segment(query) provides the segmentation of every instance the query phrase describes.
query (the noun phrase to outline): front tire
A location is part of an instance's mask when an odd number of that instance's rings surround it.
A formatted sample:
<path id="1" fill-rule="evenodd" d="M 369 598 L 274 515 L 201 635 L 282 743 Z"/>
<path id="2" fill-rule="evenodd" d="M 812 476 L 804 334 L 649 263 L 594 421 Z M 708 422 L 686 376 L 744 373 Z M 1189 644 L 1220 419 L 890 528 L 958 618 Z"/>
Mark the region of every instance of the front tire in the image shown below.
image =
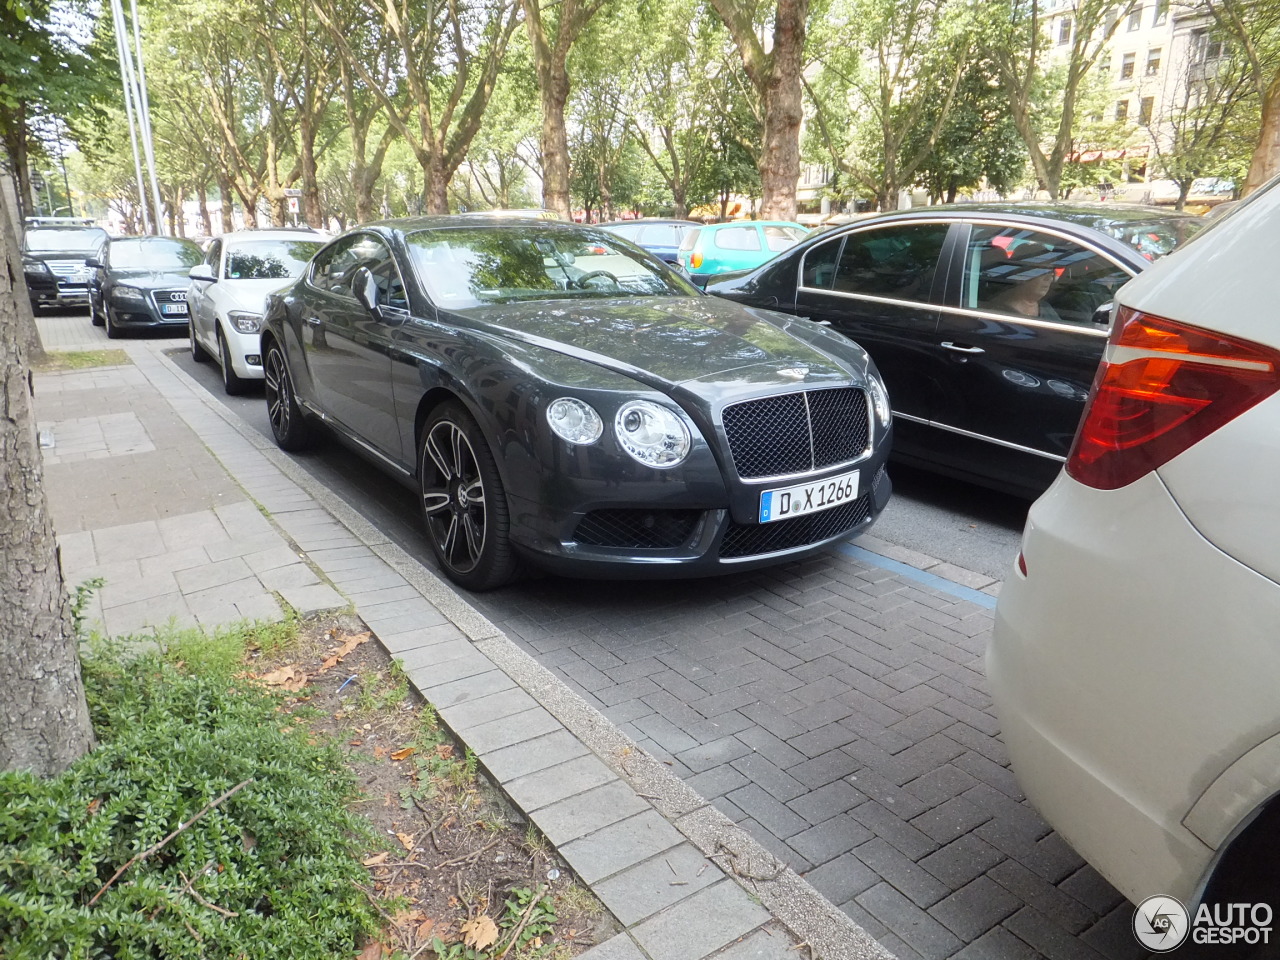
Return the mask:
<path id="1" fill-rule="evenodd" d="M 108 309 L 104 309 L 104 319 L 106 334 L 109 339 L 118 339 L 124 336 L 124 330 L 117 325 L 113 320 Z"/>
<path id="2" fill-rule="evenodd" d="M 273 435 L 278 446 L 285 451 L 294 452 L 304 449 L 310 445 L 314 438 L 314 429 L 297 403 L 283 350 L 274 341 L 267 351 L 264 361 L 264 391 Z"/>
<path id="3" fill-rule="evenodd" d="M 419 483 L 426 528 L 431 546 L 447 578 L 462 587 L 476 591 L 490 590 L 508 583 L 516 575 L 517 561 L 509 540 L 510 521 L 504 488 L 493 457 L 474 418 L 460 402 L 453 401 L 436 408 L 424 427 L 418 450 Z"/>
<path id="4" fill-rule="evenodd" d="M 222 371 L 222 377 L 225 394 L 232 396 L 237 396 L 245 394 L 249 387 L 249 381 L 239 376 L 233 368 L 228 344 L 219 326 L 217 335 Z"/>
<path id="5" fill-rule="evenodd" d="M 188 327 L 190 346 L 190 350 L 193 361 L 197 363 L 208 363 L 212 358 L 204 346 L 200 344 L 195 335 L 194 326 L 194 320 L 189 318 L 188 323 Z"/>
<path id="6" fill-rule="evenodd" d="M 96 298 L 90 297 L 90 307 L 91 321 L 94 326 L 104 326 L 105 302 L 100 311 L 98 302 Z"/>

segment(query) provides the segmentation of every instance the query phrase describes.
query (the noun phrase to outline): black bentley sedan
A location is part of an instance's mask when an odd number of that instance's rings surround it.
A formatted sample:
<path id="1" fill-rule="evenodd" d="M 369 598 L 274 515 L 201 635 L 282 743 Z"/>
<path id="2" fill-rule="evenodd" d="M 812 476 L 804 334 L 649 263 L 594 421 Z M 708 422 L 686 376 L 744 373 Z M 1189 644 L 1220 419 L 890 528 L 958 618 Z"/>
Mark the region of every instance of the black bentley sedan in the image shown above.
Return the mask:
<path id="1" fill-rule="evenodd" d="M 753 271 L 712 279 L 707 292 L 742 304 L 784 311 L 844 333 L 864 347 L 881 371 L 894 407 L 896 460 L 1024 496 L 1038 496 L 1056 476 L 1069 451 L 1109 330 L 1113 291 L 1154 261 L 1190 238 L 1203 227 L 1202 219 L 1161 209 L 1104 204 L 967 204 L 921 208 L 864 219 L 810 238 Z"/>
<path id="2" fill-rule="evenodd" d="M 857 344 L 811 323 L 705 296 L 665 264 L 601 230 L 564 223 L 437 217 L 383 222 L 356 228 L 321 249 L 297 282 L 269 299 L 262 335 L 268 414 L 277 443 L 286 450 L 299 450 L 321 422 L 419 493 L 430 542 L 446 575 L 467 589 L 491 589 L 511 579 L 521 557 L 556 572 L 591 577 L 671 577 L 725 573 L 801 556 L 868 529 L 891 496 L 885 469 L 891 421 L 886 395 L 872 364 Z"/>
<path id="3" fill-rule="evenodd" d="M 157 328 L 186 329 L 188 320 L 187 292 L 189 270 L 204 259 L 198 244 L 186 239 L 155 236 L 112 238 L 98 256 L 86 262 L 94 271 L 89 283 L 90 314 L 94 325 L 105 326 L 108 337 L 117 338 L 124 330 Z"/>

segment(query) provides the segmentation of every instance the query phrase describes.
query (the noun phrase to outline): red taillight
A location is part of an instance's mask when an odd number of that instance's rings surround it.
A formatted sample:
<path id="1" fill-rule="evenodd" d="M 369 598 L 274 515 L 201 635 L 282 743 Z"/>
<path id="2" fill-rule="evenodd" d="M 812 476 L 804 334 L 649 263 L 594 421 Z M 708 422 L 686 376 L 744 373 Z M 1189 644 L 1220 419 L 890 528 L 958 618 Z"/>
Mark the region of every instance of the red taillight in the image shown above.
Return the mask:
<path id="1" fill-rule="evenodd" d="M 1016 559 L 1017 569 L 1024 578 L 1028 576 L 1028 572 L 1024 554 L 1020 549 Z"/>
<path id="2" fill-rule="evenodd" d="M 696 269 L 701 267 L 703 262 L 703 256 L 700 252 L 695 252 L 690 255 L 690 263 L 691 267 Z"/>
<path id="3" fill-rule="evenodd" d="M 1162 465 L 1279 389 L 1280 352 L 1256 343 L 1215 333 L 1120 307 L 1105 358 L 1099 367 L 1080 427 L 1065 469 L 1075 480 L 1098 489 L 1118 489 Z"/>

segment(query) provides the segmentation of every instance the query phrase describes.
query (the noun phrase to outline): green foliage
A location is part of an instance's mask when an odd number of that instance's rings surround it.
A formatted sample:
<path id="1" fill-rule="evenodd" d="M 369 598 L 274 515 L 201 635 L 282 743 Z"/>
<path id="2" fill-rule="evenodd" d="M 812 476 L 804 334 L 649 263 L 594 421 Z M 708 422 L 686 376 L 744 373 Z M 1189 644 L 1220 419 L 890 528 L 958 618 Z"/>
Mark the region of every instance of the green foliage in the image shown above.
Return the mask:
<path id="1" fill-rule="evenodd" d="M 85 611 L 92 598 L 93 594 L 105 584 L 105 579 L 97 577 L 82 582 L 75 587 L 70 602 L 70 609 L 72 620 L 73 634 L 78 637 L 82 637 L 84 624 L 86 618 Z"/>
<path id="2" fill-rule="evenodd" d="M 552 935 L 557 918 L 551 898 L 542 895 L 545 887 L 535 892 L 526 888 L 514 889 L 504 903 L 505 910 L 499 922 L 499 929 L 515 929 L 529 912 L 522 929 L 515 937 L 511 949 L 519 950 L 536 938 L 547 937 Z"/>
<path id="3" fill-rule="evenodd" d="M 376 928 L 374 910 L 354 884 L 367 878 L 356 854 L 370 841 L 368 824 L 347 809 L 357 790 L 335 744 L 312 742 L 306 731 L 284 721 L 276 697 L 224 677 L 187 674 L 154 654 L 129 661 L 101 654 L 84 659 L 86 693 L 100 745 L 57 779 L 43 780 L 23 773 L 0 773 L 0 954 L 12 960 L 49 957 L 222 958 L 288 956 L 328 959 L 351 955 L 361 935 Z M 145 859 L 133 864 L 90 906 L 120 866 L 160 842 L 232 786 L 253 781 Z"/>

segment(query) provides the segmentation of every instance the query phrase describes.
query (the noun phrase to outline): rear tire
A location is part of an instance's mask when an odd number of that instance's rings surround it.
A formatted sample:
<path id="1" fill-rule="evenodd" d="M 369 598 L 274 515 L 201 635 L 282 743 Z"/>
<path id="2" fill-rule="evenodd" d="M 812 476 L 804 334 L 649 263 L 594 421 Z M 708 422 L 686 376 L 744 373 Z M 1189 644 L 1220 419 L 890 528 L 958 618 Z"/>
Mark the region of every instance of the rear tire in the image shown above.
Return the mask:
<path id="1" fill-rule="evenodd" d="M 314 441 L 314 428 L 296 401 L 286 358 L 280 346 L 273 342 L 264 356 L 264 390 L 272 432 L 277 445 L 282 449 L 291 452 L 303 450 Z"/>
<path id="2" fill-rule="evenodd" d="M 426 421 L 419 444 L 418 459 L 419 488 L 429 542 L 445 575 L 458 585 L 475 592 L 496 589 L 514 579 L 519 565 L 509 539 L 510 522 L 505 492 L 495 461 L 474 418 L 459 401 L 450 401 L 437 408 Z"/>
<path id="3" fill-rule="evenodd" d="M 220 355 L 224 388 L 226 394 L 232 396 L 244 395 L 249 387 L 249 381 L 239 376 L 233 368 L 229 348 L 220 328 L 218 328 L 217 337 Z"/>

